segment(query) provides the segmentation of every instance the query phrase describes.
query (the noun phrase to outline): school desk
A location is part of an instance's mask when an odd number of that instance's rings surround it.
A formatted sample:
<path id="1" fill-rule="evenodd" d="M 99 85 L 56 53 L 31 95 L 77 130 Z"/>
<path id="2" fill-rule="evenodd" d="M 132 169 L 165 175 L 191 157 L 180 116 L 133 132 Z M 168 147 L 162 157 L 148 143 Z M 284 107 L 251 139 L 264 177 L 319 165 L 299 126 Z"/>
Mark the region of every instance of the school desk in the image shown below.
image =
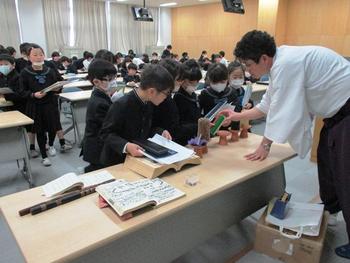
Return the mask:
<path id="1" fill-rule="evenodd" d="M 66 129 L 64 130 L 64 134 L 68 133 L 69 131 L 74 130 L 74 134 L 75 142 L 76 142 L 80 145 L 81 141 L 83 137 L 83 131 L 85 126 L 85 122 L 87 106 L 88 99 L 91 97 L 92 90 L 85 90 L 83 91 L 82 91 L 62 93 L 59 94 L 61 100 L 69 102 L 72 114 L 72 125 Z"/>
<path id="2" fill-rule="evenodd" d="M 170 184 L 185 192 L 186 196 L 157 208 L 145 211 L 126 221 L 121 221 L 111 208 L 100 209 L 97 204 L 98 197 L 96 193 L 34 216 L 28 215 L 20 218 L 18 214 L 19 210 L 45 200 L 39 187 L 0 198 L 0 209 L 9 226 L 8 235 L 13 234 L 26 262 L 110 262 L 127 263 L 140 262 L 145 263 L 170 262 L 205 240 L 226 229 L 266 205 L 272 197 L 281 195 L 285 188 L 285 178 L 283 162 L 295 156 L 289 145 L 273 145 L 267 160 L 254 162 L 245 160 L 243 156 L 254 151 L 261 141 L 261 136 L 250 134 L 249 138 L 240 140 L 227 146 L 219 146 L 217 137 L 209 143 L 209 150 L 202 160 L 202 164 L 160 177 Z M 130 180 L 137 180 L 143 178 L 120 165 L 107 168 L 115 177 Z M 190 174 L 199 174 L 200 180 L 196 187 L 184 185 L 185 177 Z"/>
<path id="3" fill-rule="evenodd" d="M 74 88 L 87 89 L 91 89 L 93 85 L 91 83 L 89 80 L 82 80 L 78 81 L 74 81 L 63 86 L 63 88 Z"/>
<path id="4" fill-rule="evenodd" d="M 86 78 L 88 75 L 88 73 L 81 73 L 77 74 L 67 74 L 62 76 L 62 77 L 64 80 L 68 80 L 74 78 Z M 90 84 L 91 86 L 91 83 Z"/>
<path id="5" fill-rule="evenodd" d="M 0 112 L 0 155 L 1 157 L 0 162 L 14 161 L 14 160 L 18 161 L 22 159 L 24 163 L 21 172 L 26 180 L 29 182 L 30 187 L 33 186 L 33 181 L 32 177 L 29 153 L 29 145 L 25 128 L 25 125 L 33 124 L 33 120 L 18 111 L 10 111 L 6 112 Z"/>

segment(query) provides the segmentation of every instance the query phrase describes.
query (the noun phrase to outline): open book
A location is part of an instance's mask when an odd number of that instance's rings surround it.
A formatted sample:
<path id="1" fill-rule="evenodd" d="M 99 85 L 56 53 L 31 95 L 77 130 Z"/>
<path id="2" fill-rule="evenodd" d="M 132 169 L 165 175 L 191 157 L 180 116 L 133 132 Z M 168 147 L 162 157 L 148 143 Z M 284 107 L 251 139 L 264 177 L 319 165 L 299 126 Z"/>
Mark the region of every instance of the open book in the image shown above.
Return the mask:
<path id="1" fill-rule="evenodd" d="M 120 217 L 124 215 L 150 205 L 159 206 L 181 197 L 185 195 L 185 193 L 172 186 L 160 179 L 156 178 L 157 179 L 147 179 L 131 182 L 121 179 L 115 181 L 110 183 L 98 186 L 96 190 L 109 204 L 117 213 Z"/>
<path id="2" fill-rule="evenodd" d="M 64 85 L 69 83 L 73 81 L 59 81 L 47 87 L 40 91 L 42 93 L 47 93 L 51 91 L 56 91 L 63 87 Z"/>
<path id="3" fill-rule="evenodd" d="M 83 188 L 95 185 L 101 183 L 105 182 L 114 178 L 112 174 L 105 170 L 101 171 L 91 175 L 79 175 L 79 176 L 74 173 L 68 173 L 42 186 L 45 197 L 52 197 L 66 192 Z"/>

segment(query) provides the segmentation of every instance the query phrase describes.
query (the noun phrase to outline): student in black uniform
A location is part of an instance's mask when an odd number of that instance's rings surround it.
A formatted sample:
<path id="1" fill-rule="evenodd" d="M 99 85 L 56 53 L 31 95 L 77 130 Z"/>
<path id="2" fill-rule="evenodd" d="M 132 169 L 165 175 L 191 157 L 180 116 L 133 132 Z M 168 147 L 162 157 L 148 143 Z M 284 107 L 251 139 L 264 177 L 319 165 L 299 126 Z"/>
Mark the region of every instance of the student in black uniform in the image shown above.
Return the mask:
<path id="1" fill-rule="evenodd" d="M 181 63 L 183 63 L 189 60 L 189 57 L 188 52 L 184 52 L 183 51 L 182 56 L 180 60 Z"/>
<path id="2" fill-rule="evenodd" d="M 94 86 L 92 93 L 87 105 L 86 124 L 84 138 L 82 148 L 83 160 L 89 162 L 89 165 L 84 169 L 86 173 L 105 167 L 100 162 L 100 156 L 103 144 L 98 135 L 102 127 L 103 122 L 112 103 L 110 96 L 112 91 L 111 88 L 111 82 L 115 77 L 117 73 L 116 69 L 113 64 L 101 59 L 95 59 L 89 67 L 88 74 L 88 78 Z"/>
<path id="3" fill-rule="evenodd" d="M 10 55 L 14 58 L 16 57 L 16 49 L 14 47 L 10 46 L 9 45 L 6 49 L 9 51 Z"/>
<path id="4" fill-rule="evenodd" d="M 131 141 L 137 139 L 146 139 L 152 136 L 156 133 L 162 134 L 165 138 L 171 139 L 170 133 L 164 129 L 152 127 L 152 123 L 153 105 L 159 105 L 171 92 L 174 87 L 174 82 L 172 77 L 168 71 L 163 67 L 158 65 L 148 65 L 142 73 L 140 87 L 133 90 L 114 102 L 110 108 L 104 121 L 100 135 L 104 143 L 103 149 L 101 155 L 101 164 L 108 166 L 124 162 L 125 157 L 127 153 L 133 156 L 142 156 L 141 147 Z"/>
<path id="5" fill-rule="evenodd" d="M 228 71 L 226 66 L 220 63 L 210 65 L 207 75 L 210 85 L 208 88 L 203 90 L 199 96 L 199 100 L 201 111 L 205 116 L 212 108 L 214 108 L 216 104 L 222 101 L 225 101 L 235 106 L 235 112 L 241 112 L 241 107 L 236 91 L 232 88 L 228 86 Z M 239 122 L 232 122 L 231 128 L 235 130 L 239 130 Z"/>
<path id="6" fill-rule="evenodd" d="M 138 74 L 137 73 L 137 68 L 136 64 L 132 63 L 130 63 L 127 67 L 128 72 L 126 76 L 124 76 L 123 80 L 126 85 L 127 83 L 127 86 L 131 86 L 133 87 L 138 83 L 140 82 L 140 78 Z"/>
<path id="7" fill-rule="evenodd" d="M 115 58 L 114 54 L 110 51 L 106 49 L 100 49 L 95 55 L 95 59 L 103 59 L 113 64 L 115 63 Z"/>
<path id="8" fill-rule="evenodd" d="M 176 92 L 174 96 L 174 100 L 177 106 L 179 113 L 180 120 L 180 124 L 197 124 L 198 120 L 201 115 L 200 108 L 197 96 L 195 92 L 197 86 L 202 76 L 198 63 L 193 59 L 191 59 L 182 64 L 183 74 L 182 78 L 183 82 L 178 92 Z"/>
<path id="9" fill-rule="evenodd" d="M 237 61 L 232 61 L 228 66 L 229 82 L 229 86 L 236 90 L 240 105 L 245 109 L 251 109 L 254 105 L 253 101 L 249 100 L 246 104 L 247 105 L 242 105 L 243 98 L 245 94 L 245 89 L 241 86 L 243 85 L 245 81 L 244 80 L 245 76 L 243 68 L 241 64 Z"/>
<path id="10" fill-rule="evenodd" d="M 130 56 L 125 56 L 125 57 L 122 63 L 121 62 L 120 74 L 121 72 L 121 77 L 123 77 L 123 78 L 127 75 L 128 71 L 127 68 L 130 63 L 132 63 L 132 58 L 131 60 Z"/>
<path id="11" fill-rule="evenodd" d="M 15 69 L 15 60 L 12 56 L 4 54 L 0 54 L 0 87 L 7 87 L 11 89 L 13 93 L 3 95 L 5 99 L 13 102 L 14 106 L 8 108 L 8 110 L 17 110 L 25 114 L 26 100 L 20 95 L 19 84 L 19 75 Z"/>
<path id="12" fill-rule="evenodd" d="M 44 53 L 41 47 L 33 43 L 28 54 L 32 65 L 23 69 L 20 75 L 20 88 L 24 97 L 28 99 L 26 112 L 28 116 L 34 120 L 34 124 L 32 127 L 32 132 L 37 134 L 37 139 L 42 158 L 42 162 L 44 166 L 50 166 L 51 162 L 47 156 L 45 144 L 46 144 L 46 132 L 48 133 L 49 141 L 49 147 L 53 147 L 54 140 L 57 132 L 60 128 L 59 114 L 53 91 L 45 94 L 40 92 L 43 89 L 53 84 L 57 81 L 57 77 L 52 68 L 47 67 L 44 63 Z"/>
<path id="13" fill-rule="evenodd" d="M 85 60 L 87 56 L 90 52 L 88 51 L 84 51 L 83 53 L 83 57 L 78 59 L 74 61 L 74 66 L 78 69 L 76 70 L 80 69 L 83 69 L 84 67 L 83 61 Z"/>
<path id="14" fill-rule="evenodd" d="M 55 66 L 58 70 L 64 70 L 64 68 L 60 61 L 61 57 L 59 53 L 60 52 L 54 51 L 51 55 L 52 61 Z"/>
<path id="15" fill-rule="evenodd" d="M 28 51 L 31 47 L 31 43 L 29 43 L 25 42 L 25 43 L 20 44 L 19 48 L 20 48 L 21 57 L 15 60 L 16 64 L 15 67 L 17 72 L 20 73 L 26 67 L 30 65 L 30 62 L 28 58 Z"/>
<path id="16" fill-rule="evenodd" d="M 71 59 L 65 56 L 62 56 L 61 59 L 61 64 L 62 64 L 64 69 L 65 69 L 67 74 L 71 73 L 73 74 L 77 74 L 78 72 L 74 64 L 73 64 Z"/>

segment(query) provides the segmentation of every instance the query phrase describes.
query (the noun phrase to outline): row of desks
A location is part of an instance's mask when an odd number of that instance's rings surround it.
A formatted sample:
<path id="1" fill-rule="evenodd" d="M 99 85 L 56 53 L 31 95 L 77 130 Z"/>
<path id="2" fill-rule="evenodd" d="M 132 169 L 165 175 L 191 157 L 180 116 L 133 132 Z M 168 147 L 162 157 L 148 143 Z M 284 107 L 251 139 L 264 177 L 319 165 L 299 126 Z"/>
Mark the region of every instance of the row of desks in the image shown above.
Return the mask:
<path id="1" fill-rule="evenodd" d="M 295 155 L 288 145 L 273 145 L 269 157 L 261 162 L 246 161 L 243 156 L 254 151 L 261 140 L 260 136 L 250 134 L 248 139 L 244 139 L 226 146 L 219 146 L 217 137 L 209 143 L 209 150 L 202 160 L 202 164 L 176 173 L 169 173 L 161 177 L 167 182 L 185 192 L 186 196 L 163 206 L 139 214 L 129 220 L 123 221 L 109 208 L 99 209 L 97 194 L 93 194 L 56 208 L 34 216 L 28 215 L 20 218 L 18 211 L 23 208 L 45 200 L 39 187 L 0 198 L 0 209 L 19 247 L 26 262 L 114 262 L 122 263 L 139 262 L 147 263 L 170 262 L 205 240 L 218 233 L 264 206 L 274 196 L 279 196 L 285 190 L 285 179 L 283 163 Z M 119 164 L 106 169 L 117 178 L 123 178 L 131 181 L 143 178 Z M 184 185 L 185 177 L 190 174 L 200 175 L 200 181 L 195 187 Z"/>

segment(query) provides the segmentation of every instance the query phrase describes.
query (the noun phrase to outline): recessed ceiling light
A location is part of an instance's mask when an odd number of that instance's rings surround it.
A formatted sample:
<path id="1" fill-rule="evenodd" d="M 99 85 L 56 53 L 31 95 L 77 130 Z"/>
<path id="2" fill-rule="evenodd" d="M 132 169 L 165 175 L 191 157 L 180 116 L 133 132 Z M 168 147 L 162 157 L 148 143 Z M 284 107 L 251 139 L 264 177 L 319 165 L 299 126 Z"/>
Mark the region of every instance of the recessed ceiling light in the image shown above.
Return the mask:
<path id="1" fill-rule="evenodd" d="M 178 4 L 174 2 L 170 2 L 172 3 L 166 3 L 160 4 L 161 7 L 174 6 Z"/>

